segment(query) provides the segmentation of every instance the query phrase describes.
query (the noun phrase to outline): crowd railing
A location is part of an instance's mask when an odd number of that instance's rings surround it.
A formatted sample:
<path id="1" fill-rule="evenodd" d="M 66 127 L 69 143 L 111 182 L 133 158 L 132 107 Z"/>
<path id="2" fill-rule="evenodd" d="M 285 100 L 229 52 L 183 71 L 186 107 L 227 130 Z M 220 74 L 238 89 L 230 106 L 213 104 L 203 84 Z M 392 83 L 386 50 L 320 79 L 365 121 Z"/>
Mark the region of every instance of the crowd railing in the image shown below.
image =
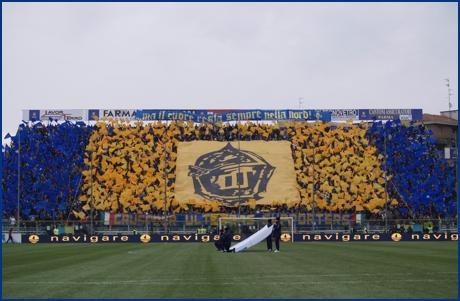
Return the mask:
<path id="1" fill-rule="evenodd" d="M 6 233 L 12 228 L 14 233 L 45 235 L 55 235 L 55 227 L 57 230 L 58 235 L 110 235 L 153 234 L 185 234 L 198 233 L 198 228 L 205 228 L 207 233 L 218 233 L 218 225 L 210 223 L 204 224 L 200 222 L 190 223 L 180 223 L 176 222 L 173 226 L 159 222 L 146 223 L 139 225 L 131 225 L 128 223 L 120 225 L 114 225 L 108 224 L 103 221 L 84 222 L 80 221 L 51 220 L 41 221 L 20 221 L 19 226 L 8 221 L 2 220 L 2 232 Z M 395 232 L 406 233 L 411 231 L 414 233 L 431 233 L 458 232 L 458 219 L 390 219 L 388 220 L 365 220 L 361 221 L 341 220 L 335 220 L 332 224 L 304 225 L 300 225 L 294 222 L 294 233 L 304 234 L 309 233 L 391 233 Z M 265 221 L 258 221 L 257 227 L 247 224 L 242 221 L 235 227 L 231 229 L 236 232 L 255 232 L 262 227 Z M 284 230 L 289 232 L 290 226 L 285 221 Z"/>

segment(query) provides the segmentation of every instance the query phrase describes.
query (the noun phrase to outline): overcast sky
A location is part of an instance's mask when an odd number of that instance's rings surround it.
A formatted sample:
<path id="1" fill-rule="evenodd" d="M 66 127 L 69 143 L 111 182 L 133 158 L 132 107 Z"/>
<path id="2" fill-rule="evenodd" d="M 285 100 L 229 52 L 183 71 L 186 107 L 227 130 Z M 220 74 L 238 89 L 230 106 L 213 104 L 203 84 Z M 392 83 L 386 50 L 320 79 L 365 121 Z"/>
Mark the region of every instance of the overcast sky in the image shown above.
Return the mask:
<path id="1" fill-rule="evenodd" d="M 2 3 L 2 135 L 14 134 L 22 119 L 22 109 L 298 109 L 302 97 L 301 109 L 367 109 L 396 108 L 423 109 L 424 113 L 438 114 L 448 109 L 448 90 L 445 79 L 450 79 L 452 109 L 458 109 L 458 3 Z"/>

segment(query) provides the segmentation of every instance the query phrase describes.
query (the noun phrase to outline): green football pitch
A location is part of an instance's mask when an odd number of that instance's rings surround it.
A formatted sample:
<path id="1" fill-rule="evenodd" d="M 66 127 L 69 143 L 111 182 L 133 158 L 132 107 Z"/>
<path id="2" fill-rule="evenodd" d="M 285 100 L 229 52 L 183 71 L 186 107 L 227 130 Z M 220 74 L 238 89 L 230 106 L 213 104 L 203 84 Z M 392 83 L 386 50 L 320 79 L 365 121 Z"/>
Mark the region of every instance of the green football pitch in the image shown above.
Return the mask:
<path id="1" fill-rule="evenodd" d="M 363 298 L 434 299 L 444 298 L 458 299 L 458 242 L 337 242 L 281 243 L 281 253 L 267 252 L 263 242 L 244 252 L 226 254 L 215 250 L 213 243 L 165 243 L 51 244 L 11 244 L 2 246 L 2 298 L 43 299 L 57 298 L 62 299 L 87 298 L 120 299 L 132 298 L 165 299 L 171 298 L 190 299 L 224 298 L 229 299 L 288 299 L 292 298 L 309 299 L 336 298 L 359 299 Z"/>

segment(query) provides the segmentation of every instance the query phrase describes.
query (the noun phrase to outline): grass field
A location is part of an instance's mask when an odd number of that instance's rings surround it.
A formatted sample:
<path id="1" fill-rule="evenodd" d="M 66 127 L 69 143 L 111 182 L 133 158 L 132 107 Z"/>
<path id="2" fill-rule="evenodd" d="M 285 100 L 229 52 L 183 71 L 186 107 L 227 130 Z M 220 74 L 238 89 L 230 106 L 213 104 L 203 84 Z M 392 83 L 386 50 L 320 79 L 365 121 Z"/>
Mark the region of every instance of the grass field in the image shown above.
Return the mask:
<path id="1" fill-rule="evenodd" d="M 101 298 L 105 299 L 138 298 L 177 298 L 190 299 L 216 298 L 239 299 L 243 298 L 260 299 L 277 299 L 296 298 L 307 299 L 330 298 L 397 298 L 436 299 L 441 298 L 458 299 L 458 242 L 368 242 L 334 243 L 330 242 L 304 243 L 282 243 L 280 253 L 267 252 L 263 242 L 244 252 L 226 254 L 216 251 L 212 243 L 88 244 L 12 244 L 2 246 L 2 298 L 57 298 L 61 299 L 82 298 Z"/>

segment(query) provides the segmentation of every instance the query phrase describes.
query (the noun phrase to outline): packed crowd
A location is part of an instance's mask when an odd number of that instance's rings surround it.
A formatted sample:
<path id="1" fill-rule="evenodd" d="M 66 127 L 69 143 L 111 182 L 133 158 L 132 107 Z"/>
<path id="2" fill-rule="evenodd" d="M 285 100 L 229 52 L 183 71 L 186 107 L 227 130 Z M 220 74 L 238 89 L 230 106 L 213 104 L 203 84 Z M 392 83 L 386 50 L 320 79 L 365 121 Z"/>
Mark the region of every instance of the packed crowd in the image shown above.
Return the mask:
<path id="1" fill-rule="evenodd" d="M 183 121 L 144 123 L 140 121 L 131 124 L 111 119 L 98 121 L 95 126 L 68 122 L 62 123 L 50 122 L 47 127 L 41 123 L 21 126 L 21 131 L 12 137 L 11 145 L 4 147 L 3 166 L 3 216 L 17 215 L 18 159 L 20 163 L 20 205 L 21 219 L 73 219 L 88 218 L 91 211 L 98 220 L 101 212 L 157 214 L 171 214 L 199 213 L 210 212 L 252 214 L 260 212 L 293 213 L 365 213 L 367 218 L 397 218 L 456 217 L 455 170 L 436 152 L 435 143 L 423 125 L 402 125 L 399 121 L 375 122 L 370 127 L 364 122 L 354 125 L 348 122 L 334 127 L 327 123 L 274 122 L 270 124 L 249 122 L 236 124 L 195 124 Z M 182 202 L 174 198 L 177 149 L 179 142 L 196 140 L 215 141 L 287 140 L 291 142 L 291 149 L 296 171 L 300 202 L 272 200 L 271 204 L 244 203 L 239 207 L 227 207 L 216 201 L 205 202 L 197 201 Z"/>
<path id="2" fill-rule="evenodd" d="M 394 175 L 390 180 L 388 188 L 389 192 L 399 200 L 396 212 L 392 212 L 392 216 L 407 218 L 421 218 L 425 217 L 436 218 L 456 217 L 456 204 L 457 196 L 455 188 L 456 180 L 455 169 L 446 160 L 442 159 L 435 146 L 437 142 L 430 137 L 432 133 L 423 125 L 417 126 L 412 125 L 408 126 L 402 125 L 400 121 L 375 122 L 369 130 L 371 136 L 380 153 L 384 153 L 385 149 L 388 155 L 387 159 L 383 163 L 383 168 L 387 167 L 387 174 Z"/>
<path id="3" fill-rule="evenodd" d="M 21 124 L 15 136 L 11 136 L 11 144 L 4 146 L 2 160 L 2 175 L 3 219 L 8 219 L 11 215 L 18 219 L 17 207 L 19 202 L 21 219 L 32 220 L 67 219 L 73 202 L 78 198 L 81 180 L 81 172 L 84 167 L 83 158 L 89 135 L 92 131 L 92 127 L 81 123 L 76 124 L 71 122 L 59 123 L 50 120 L 47 125 L 41 122 L 31 124 L 25 123 Z M 21 193 L 18 198 L 18 188 Z"/>

